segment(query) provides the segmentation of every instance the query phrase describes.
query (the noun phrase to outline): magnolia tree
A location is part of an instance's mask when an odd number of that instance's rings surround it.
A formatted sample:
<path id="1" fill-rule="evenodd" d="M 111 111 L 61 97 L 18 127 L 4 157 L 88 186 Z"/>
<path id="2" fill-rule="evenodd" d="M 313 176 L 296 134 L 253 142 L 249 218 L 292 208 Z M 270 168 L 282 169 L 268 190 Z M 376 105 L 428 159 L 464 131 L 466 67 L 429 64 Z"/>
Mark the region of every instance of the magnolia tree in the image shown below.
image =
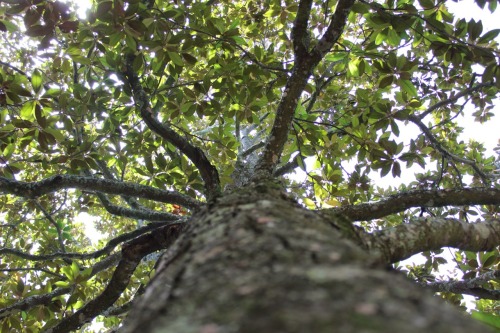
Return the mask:
<path id="1" fill-rule="evenodd" d="M 454 17 L 444 0 L 232 1 L 96 0 L 86 15 L 77 16 L 74 6 L 58 0 L 9 0 L 0 2 L 0 29 L 2 36 L 0 72 L 0 205 L 2 221 L 0 226 L 1 332 L 68 332 L 73 331 L 172 332 L 487 332 L 488 328 L 463 311 L 463 294 L 477 298 L 472 316 L 498 328 L 500 261 L 500 198 L 494 158 L 479 141 L 460 142 L 462 115 L 481 123 L 491 119 L 500 84 L 498 30 L 484 31 L 482 22 Z M 412 165 L 418 173 L 401 185 L 389 183 Z M 404 267 L 398 262 L 420 252 L 425 262 Z M 93 242 L 84 231 L 94 222 L 102 240 Z M 477 0 L 475 5 L 493 13 L 498 1 Z M 456 273 L 452 276 L 435 275 L 443 264 Z M 452 257 L 443 255 L 443 247 L 455 247 Z"/>

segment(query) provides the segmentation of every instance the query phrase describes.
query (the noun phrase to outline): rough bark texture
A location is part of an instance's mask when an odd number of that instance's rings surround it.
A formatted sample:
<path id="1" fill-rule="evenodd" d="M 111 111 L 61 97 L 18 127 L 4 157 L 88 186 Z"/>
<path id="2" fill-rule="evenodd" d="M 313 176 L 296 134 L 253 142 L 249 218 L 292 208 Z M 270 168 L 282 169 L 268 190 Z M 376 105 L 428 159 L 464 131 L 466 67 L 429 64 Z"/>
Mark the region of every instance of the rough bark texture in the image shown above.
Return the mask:
<path id="1" fill-rule="evenodd" d="M 289 199 L 278 188 L 262 184 L 237 190 L 220 198 L 194 216 L 190 228 L 164 256 L 155 277 L 140 301 L 136 304 L 119 332 L 124 333 L 139 332 L 143 333 L 242 332 L 394 332 L 489 332 L 486 328 L 425 291 L 404 277 L 385 269 L 376 259 L 354 243 L 343 238 L 337 228 L 315 213 L 304 209 Z"/>

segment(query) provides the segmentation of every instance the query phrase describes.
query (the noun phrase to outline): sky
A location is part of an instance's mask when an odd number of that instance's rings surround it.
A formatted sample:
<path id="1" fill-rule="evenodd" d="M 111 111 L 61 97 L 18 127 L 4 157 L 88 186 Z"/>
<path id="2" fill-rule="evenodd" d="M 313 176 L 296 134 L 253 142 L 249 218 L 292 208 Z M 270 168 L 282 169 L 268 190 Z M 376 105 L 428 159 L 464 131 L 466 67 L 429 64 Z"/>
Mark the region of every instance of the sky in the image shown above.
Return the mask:
<path id="1" fill-rule="evenodd" d="M 493 153 L 493 149 L 497 144 L 500 137 L 500 103 L 497 103 L 497 105 L 493 112 L 497 115 L 485 124 L 480 124 L 472 119 L 472 117 L 462 117 L 463 124 L 465 124 L 464 129 L 463 139 L 473 138 L 485 144 L 485 147 Z M 483 26 L 483 31 L 489 31 L 495 29 L 500 29 L 500 8 L 493 14 L 490 13 L 488 9 L 482 10 L 471 0 L 463 0 L 465 1 L 453 2 L 451 1 L 447 4 L 451 12 L 456 13 L 457 16 L 465 18 L 467 20 L 474 19 L 476 20 L 481 19 Z M 465 113 L 469 115 L 473 112 L 469 109 L 466 109 Z M 496 39 L 500 42 L 500 38 Z"/>

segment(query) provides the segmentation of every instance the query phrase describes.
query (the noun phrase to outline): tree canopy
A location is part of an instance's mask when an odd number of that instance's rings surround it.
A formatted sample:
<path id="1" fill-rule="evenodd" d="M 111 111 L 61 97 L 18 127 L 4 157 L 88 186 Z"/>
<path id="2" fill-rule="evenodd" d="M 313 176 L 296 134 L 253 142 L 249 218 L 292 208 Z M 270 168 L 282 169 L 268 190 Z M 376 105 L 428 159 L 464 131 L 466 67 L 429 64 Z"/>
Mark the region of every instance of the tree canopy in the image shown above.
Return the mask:
<path id="1" fill-rule="evenodd" d="M 63 320 L 77 322 L 76 327 L 95 318 L 105 328 L 115 328 L 154 273 L 157 254 L 169 246 L 192 214 L 224 192 L 262 177 L 279 178 L 291 196 L 307 208 L 326 214 L 342 214 L 354 222 L 368 247 L 380 251 L 385 260 L 456 305 L 463 303 L 463 293 L 479 298 L 474 316 L 500 328 L 500 320 L 494 316 L 499 307 L 500 239 L 498 165 L 479 139 L 465 142 L 458 138 L 467 124 L 459 122 L 463 114 L 483 124 L 493 118 L 500 85 L 499 29 L 485 31 L 480 20 L 456 18 L 444 0 L 232 1 L 95 0 L 84 18 L 77 15 L 75 4 L 54 0 L 5 0 L 0 3 L 0 160 L 0 280 L 0 330 L 34 332 L 56 326 Z M 456 281 L 436 277 L 437 270 L 446 263 L 464 276 Z M 401 177 L 402 170 L 418 165 L 416 176 L 401 185 L 391 187 L 391 179 Z M 421 252 L 426 258 L 425 264 L 402 267 L 395 263 Z M 83 225 L 95 223 L 103 239 L 98 242 L 90 240 Z M 493 14 L 498 0 L 476 0 L 476 5 Z M 457 247 L 452 259 L 442 255 L 445 246 Z M 418 133 L 409 137 L 409 128 L 418 128 Z M 384 184 L 371 180 L 377 173 Z M 295 175 L 299 169 L 305 181 Z"/>

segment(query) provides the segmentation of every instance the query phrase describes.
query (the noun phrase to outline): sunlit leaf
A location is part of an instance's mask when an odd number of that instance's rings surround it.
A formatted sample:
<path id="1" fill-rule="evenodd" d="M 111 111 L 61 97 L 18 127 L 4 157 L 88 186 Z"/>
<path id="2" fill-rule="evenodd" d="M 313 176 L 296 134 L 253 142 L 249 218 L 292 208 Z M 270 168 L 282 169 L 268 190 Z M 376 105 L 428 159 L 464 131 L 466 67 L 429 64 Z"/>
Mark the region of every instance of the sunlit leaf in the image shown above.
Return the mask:
<path id="1" fill-rule="evenodd" d="M 39 92 L 42 86 L 43 81 L 41 72 L 37 69 L 33 72 L 31 79 L 32 86 L 35 92 Z"/>

